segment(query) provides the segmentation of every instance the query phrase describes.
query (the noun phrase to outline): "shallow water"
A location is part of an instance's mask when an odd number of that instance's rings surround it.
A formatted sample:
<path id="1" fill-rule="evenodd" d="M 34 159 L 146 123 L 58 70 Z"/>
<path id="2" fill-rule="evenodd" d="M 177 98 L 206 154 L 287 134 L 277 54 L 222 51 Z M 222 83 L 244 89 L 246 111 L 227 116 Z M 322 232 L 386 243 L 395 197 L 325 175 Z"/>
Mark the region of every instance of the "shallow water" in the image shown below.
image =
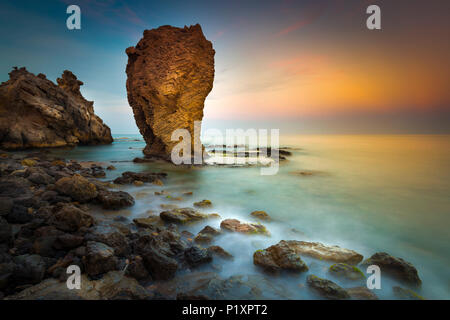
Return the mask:
<path id="1" fill-rule="evenodd" d="M 384 251 L 414 263 L 424 284 L 418 293 L 429 299 L 450 299 L 450 273 L 448 266 L 450 262 L 449 236 L 450 214 L 450 136 L 383 135 L 377 136 L 360 135 L 284 136 L 280 137 L 280 145 L 295 148 L 287 161 L 281 163 L 278 174 L 271 176 L 260 176 L 260 168 L 252 167 L 234 168 L 213 166 L 188 169 L 160 163 L 137 164 L 130 161 L 136 157 L 142 157 L 143 140 L 137 135 L 127 135 L 130 139 L 121 139 L 108 146 L 78 147 L 71 150 L 58 149 L 53 152 L 67 159 L 88 160 L 111 162 L 118 170 L 107 172 L 107 179 L 113 179 L 124 171 L 164 171 L 170 173 L 164 187 L 149 185 L 141 187 L 130 186 L 123 188 L 136 198 L 136 206 L 113 214 L 127 215 L 131 218 L 148 215 L 148 209 L 157 215 L 161 210 L 160 203 L 172 203 L 182 206 L 191 206 L 194 201 L 210 199 L 215 207 L 204 212 L 218 212 L 224 218 L 237 218 L 243 221 L 255 221 L 249 216 L 253 210 L 266 210 L 275 221 L 265 223 L 272 237 L 226 234 L 214 242 L 236 256 L 234 262 L 215 261 L 221 275 L 228 276 L 239 274 L 262 274 L 252 264 L 253 251 L 275 244 L 280 240 L 292 239 L 321 242 L 356 250 L 366 258 L 378 251 Z M 333 279 L 326 273 L 330 263 L 304 258 L 310 269 L 308 273 L 297 275 L 266 276 L 276 288 L 282 288 L 283 295 L 273 293 L 272 298 L 315 298 L 304 285 L 306 276 L 311 273 L 331 279 L 346 288 L 364 284 Z M 397 283 L 382 274 L 382 289 L 375 292 L 382 299 L 394 298 L 391 287 Z M 163 189 L 176 196 L 185 191 L 194 191 L 193 197 L 184 196 L 182 201 L 176 201 L 153 194 Z M 220 218 L 186 228 L 195 234 L 206 224 L 219 228 Z"/>

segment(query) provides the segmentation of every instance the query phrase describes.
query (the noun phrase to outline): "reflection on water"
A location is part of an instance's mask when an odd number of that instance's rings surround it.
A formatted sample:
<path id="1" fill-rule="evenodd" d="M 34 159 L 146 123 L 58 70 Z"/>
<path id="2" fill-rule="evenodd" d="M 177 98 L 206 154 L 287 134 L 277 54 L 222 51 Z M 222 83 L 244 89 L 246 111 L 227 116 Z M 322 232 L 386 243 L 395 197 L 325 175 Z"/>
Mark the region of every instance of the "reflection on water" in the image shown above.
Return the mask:
<path id="1" fill-rule="evenodd" d="M 271 233 L 272 237 L 226 234 L 215 242 L 237 257 L 234 261 L 221 261 L 216 263 L 224 276 L 240 274 L 261 274 L 252 264 L 252 255 L 254 251 L 276 243 L 282 239 L 296 239 L 334 244 L 358 251 L 366 257 L 378 251 L 384 251 L 409 261 L 415 265 L 423 281 L 420 293 L 427 298 L 450 299 L 449 245 L 450 198 L 450 136 L 317 136 L 281 136 L 280 145 L 291 147 L 293 155 L 280 164 L 279 173 L 273 176 L 261 176 L 259 168 L 198 167 L 190 169 L 159 163 L 135 164 L 131 160 L 136 157 L 141 157 L 144 142 L 131 139 L 122 139 L 109 146 L 79 147 L 72 150 L 59 150 L 53 151 L 69 159 L 105 161 L 113 161 L 117 171 L 108 171 L 106 179 L 113 179 L 124 171 L 164 171 L 170 173 L 164 187 L 149 185 L 142 187 L 131 186 L 123 188 L 136 198 L 136 205 L 121 214 L 133 217 L 157 214 L 162 211 L 161 204 L 172 203 L 181 206 L 191 206 L 194 201 L 209 199 L 215 204 L 208 212 L 219 212 L 222 218 L 235 218 L 245 221 L 253 221 L 249 213 L 255 210 L 266 210 L 274 220 L 266 224 Z M 303 285 L 307 274 L 293 276 L 270 277 L 270 282 L 282 288 L 289 298 L 313 298 Z M 331 264 L 316 260 L 305 258 L 311 273 L 329 278 L 326 269 Z M 392 298 L 392 280 L 382 277 L 382 288 L 377 294 L 382 298 Z M 161 188 L 178 197 L 187 191 L 193 191 L 193 196 L 182 196 L 182 201 L 172 201 L 165 197 L 155 195 Z M 211 220 L 186 228 L 195 233 L 208 224 L 218 228 L 221 220 Z M 333 278 L 340 285 L 347 287 L 358 285 Z"/>

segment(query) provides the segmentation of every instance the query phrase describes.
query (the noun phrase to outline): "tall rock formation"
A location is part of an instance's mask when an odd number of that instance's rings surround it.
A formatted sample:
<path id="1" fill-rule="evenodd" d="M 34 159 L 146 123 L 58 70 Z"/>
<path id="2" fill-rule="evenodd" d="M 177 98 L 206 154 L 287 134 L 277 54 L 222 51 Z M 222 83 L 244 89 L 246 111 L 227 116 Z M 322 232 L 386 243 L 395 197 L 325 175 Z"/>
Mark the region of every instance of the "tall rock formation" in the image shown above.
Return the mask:
<path id="1" fill-rule="evenodd" d="M 24 68 L 14 68 L 8 81 L 0 84 L 0 148 L 7 149 L 17 149 L 37 147 L 56 147 L 80 144 L 104 144 L 113 142 L 109 127 L 94 113 L 93 102 L 85 100 L 80 91 L 80 86 L 84 84 L 75 77 L 70 71 L 64 71 L 62 77 L 57 79 L 58 86 L 41 74 L 37 76 L 29 72 Z"/>
<path id="2" fill-rule="evenodd" d="M 128 58 L 128 64 L 126 69 L 128 100 L 133 110 L 137 125 L 147 144 L 144 153 L 147 157 L 157 157 L 169 160 L 172 147 L 178 143 L 170 140 L 174 129 L 186 129 L 190 131 L 192 147 L 195 143 L 200 143 L 200 137 L 194 137 L 194 121 L 201 121 L 203 117 L 204 100 L 213 87 L 214 71 L 214 50 L 211 42 L 207 41 L 199 24 L 189 27 L 179 28 L 168 26 L 162 26 L 156 29 L 145 30 L 143 37 L 135 47 L 129 47 L 126 51 Z"/>

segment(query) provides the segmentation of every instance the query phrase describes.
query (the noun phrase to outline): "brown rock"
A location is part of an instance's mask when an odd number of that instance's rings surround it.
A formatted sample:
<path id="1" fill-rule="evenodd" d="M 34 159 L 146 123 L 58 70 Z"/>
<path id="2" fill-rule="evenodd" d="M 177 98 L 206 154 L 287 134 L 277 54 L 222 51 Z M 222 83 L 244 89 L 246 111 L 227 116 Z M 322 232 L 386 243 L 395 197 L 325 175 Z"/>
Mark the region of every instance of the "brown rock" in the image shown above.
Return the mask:
<path id="1" fill-rule="evenodd" d="M 315 242 L 309 242 L 292 240 L 286 241 L 282 240 L 280 243 L 285 243 L 290 247 L 296 252 L 301 255 L 309 256 L 320 260 L 346 263 L 352 265 L 358 264 L 363 258 L 363 256 L 355 251 L 339 247 L 340 246 L 328 246 L 321 243 Z"/>
<path id="2" fill-rule="evenodd" d="M 358 300 L 378 300 L 378 299 L 377 295 L 366 287 L 355 287 L 346 289 L 346 290 L 351 297 L 352 298 Z"/>
<path id="3" fill-rule="evenodd" d="M 253 259 L 254 264 L 259 266 L 270 272 L 276 272 L 282 270 L 301 272 L 308 271 L 308 267 L 303 261 L 298 253 L 297 253 L 284 242 L 282 241 L 275 245 L 271 246 L 266 249 L 262 250 L 258 250 L 254 252 Z"/>
<path id="4" fill-rule="evenodd" d="M 98 194 L 97 187 L 87 179 L 77 174 L 76 174 L 71 177 L 64 177 L 58 180 L 55 184 L 56 190 L 61 194 L 69 196 L 73 199 L 80 202 L 86 202 L 96 198 Z"/>
<path id="5" fill-rule="evenodd" d="M 82 83 L 69 71 L 64 71 L 62 77 L 57 80 L 58 86 L 44 77 L 40 77 L 28 72 L 25 68 L 15 69 L 9 73 L 10 79 L 0 85 L 0 147 L 6 149 L 16 149 L 36 147 L 55 147 L 80 144 L 98 144 L 111 143 L 113 140 L 109 129 L 98 116 L 94 114 L 93 102 L 85 100 L 79 90 Z"/>
<path id="6" fill-rule="evenodd" d="M 175 129 L 187 129 L 190 133 L 192 138 L 191 142 L 192 146 L 196 143 L 201 144 L 199 137 L 194 137 L 194 121 L 201 121 L 203 117 L 204 100 L 211 90 L 213 85 L 214 71 L 214 52 L 211 42 L 204 37 L 201 27 L 198 25 L 181 28 L 169 26 L 162 26 L 156 29 L 145 30 L 143 37 L 136 46 L 127 49 L 128 61 L 126 72 L 128 77 L 127 82 L 128 101 L 133 110 L 137 125 L 147 144 L 143 154 L 149 157 L 157 157 L 169 160 L 172 149 L 179 141 L 171 141 L 171 135 Z"/>
<path id="7" fill-rule="evenodd" d="M 418 274 L 417 270 L 411 263 L 406 261 L 401 258 L 394 257 L 384 252 L 377 252 L 368 259 L 362 263 L 363 266 L 376 265 L 379 267 L 382 273 L 385 272 L 395 277 L 401 281 L 410 285 L 416 286 L 420 286 L 422 282 Z"/>
<path id="8" fill-rule="evenodd" d="M 264 234 L 269 235 L 268 231 L 263 225 L 259 224 L 247 223 L 243 223 L 236 219 L 227 219 L 222 221 L 220 225 L 221 229 L 224 229 L 230 231 L 248 234 Z"/>

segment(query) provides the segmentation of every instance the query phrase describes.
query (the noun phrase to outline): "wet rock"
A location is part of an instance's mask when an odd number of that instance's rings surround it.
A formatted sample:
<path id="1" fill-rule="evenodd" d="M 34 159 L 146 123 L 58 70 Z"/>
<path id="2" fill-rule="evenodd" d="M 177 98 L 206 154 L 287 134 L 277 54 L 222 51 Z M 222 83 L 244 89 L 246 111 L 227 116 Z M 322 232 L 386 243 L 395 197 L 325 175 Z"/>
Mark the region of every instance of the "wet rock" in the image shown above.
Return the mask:
<path id="1" fill-rule="evenodd" d="M 9 285 L 13 283 L 13 277 L 15 268 L 15 264 L 10 260 L 8 261 L 4 261 L 0 263 L 0 290 L 2 290 L 6 289 Z"/>
<path id="2" fill-rule="evenodd" d="M 66 204 L 52 208 L 52 213 L 48 220 L 48 223 L 55 226 L 59 229 L 63 231 L 69 232 L 73 232 L 78 230 L 83 227 L 89 227 L 93 224 L 94 220 L 92 216 L 84 211 L 72 205 Z"/>
<path id="3" fill-rule="evenodd" d="M 106 224 L 100 224 L 91 228 L 85 236 L 86 241 L 90 241 L 101 242 L 113 248 L 115 254 L 119 256 L 129 254 L 130 250 L 126 237 L 116 228 L 110 225 Z"/>
<path id="4" fill-rule="evenodd" d="M 191 267 L 195 267 L 200 265 L 203 264 L 211 262 L 213 258 L 211 254 L 208 250 L 200 248 L 197 246 L 192 246 L 185 251 L 184 254 L 186 261 Z"/>
<path id="5" fill-rule="evenodd" d="M 144 184 L 144 182 L 136 180 L 132 183 L 136 186 L 143 186 Z"/>
<path id="6" fill-rule="evenodd" d="M 209 234 L 199 233 L 194 237 L 194 241 L 198 243 L 202 243 L 207 244 L 212 242 L 213 240 L 213 236 Z"/>
<path id="7" fill-rule="evenodd" d="M 57 237 L 57 240 L 54 246 L 58 249 L 71 249 L 79 247 L 84 241 L 84 237 L 66 233 L 61 235 Z"/>
<path id="8" fill-rule="evenodd" d="M 365 279 L 365 275 L 364 274 L 360 269 L 355 266 L 350 265 L 343 263 L 338 263 L 331 265 L 328 271 L 332 275 L 337 277 L 341 277 L 345 278 L 349 280 L 360 280 Z"/>
<path id="9" fill-rule="evenodd" d="M 97 197 L 98 195 L 97 187 L 87 179 L 77 174 L 76 174 L 71 177 L 67 177 L 59 179 L 55 184 L 55 187 L 58 192 L 64 195 L 70 196 L 73 199 L 80 202 L 87 202 Z"/>
<path id="10" fill-rule="evenodd" d="M 269 231 L 263 225 L 259 224 L 247 223 L 243 223 L 236 219 L 227 219 L 222 221 L 220 225 L 221 229 L 223 229 L 229 231 L 242 233 L 247 234 L 260 234 L 269 235 Z"/>
<path id="11" fill-rule="evenodd" d="M 349 293 L 344 289 L 333 282 L 329 280 L 320 278 L 314 275 L 307 276 L 307 285 L 317 294 L 327 299 L 339 300 L 342 299 L 349 299 L 350 297 Z"/>
<path id="12" fill-rule="evenodd" d="M 287 241 L 281 240 L 284 242 L 296 252 L 301 255 L 309 256 L 318 259 L 327 261 L 340 262 L 349 264 L 354 265 L 360 262 L 363 258 L 363 256 L 355 251 L 339 247 L 340 246 L 328 246 L 321 243 L 315 242 L 310 242 L 291 240 Z"/>
<path id="13" fill-rule="evenodd" d="M 12 209 L 10 213 L 6 216 L 6 219 L 11 223 L 15 223 L 22 224 L 27 223 L 31 221 L 35 218 L 28 208 L 24 206 L 15 204 Z"/>
<path id="14" fill-rule="evenodd" d="M 211 246 L 206 249 L 214 256 L 217 256 L 224 259 L 231 260 L 234 258 L 232 255 L 221 247 L 219 246 Z"/>
<path id="15" fill-rule="evenodd" d="M 85 261 L 86 271 L 89 275 L 93 276 L 115 270 L 118 262 L 116 257 L 114 255 L 114 249 L 101 242 L 88 241 L 86 248 L 86 254 Z"/>
<path id="16" fill-rule="evenodd" d="M 15 268 L 14 271 L 14 281 L 18 284 L 35 284 L 40 282 L 44 277 L 46 269 L 46 264 L 44 260 L 41 256 L 34 254 L 32 255 L 27 254 L 14 257 Z"/>
<path id="17" fill-rule="evenodd" d="M 268 271 L 273 272 L 277 272 L 283 270 L 301 272 L 307 271 L 308 269 L 307 265 L 303 261 L 298 253 L 297 253 L 284 242 L 282 241 L 277 244 L 269 247 L 263 250 L 258 250 L 254 252 L 253 259 L 254 264 L 263 268 Z"/>
<path id="18" fill-rule="evenodd" d="M 112 170 L 116 170 L 116 167 L 112 165 L 109 165 L 106 169 L 111 171 Z"/>
<path id="19" fill-rule="evenodd" d="M 208 207 L 212 207 L 212 202 L 209 200 L 201 200 L 203 201 L 195 202 L 194 205 L 196 207 L 201 207 L 203 208 Z"/>
<path id="20" fill-rule="evenodd" d="M 378 300 L 378 299 L 377 295 L 366 287 L 355 287 L 346 289 L 346 290 L 351 297 L 352 298 L 358 300 Z"/>
<path id="21" fill-rule="evenodd" d="M 94 115 L 93 103 L 84 99 L 78 89 L 83 83 L 77 79 L 70 71 L 64 71 L 62 77 L 57 79 L 58 85 L 45 78 L 36 76 L 24 68 L 16 69 L 9 73 L 10 79 L 0 85 L 0 98 L 2 102 L 0 106 L 0 147 L 7 149 L 16 149 L 40 147 L 57 147 L 71 145 L 75 145 L 79 143 L 88 144 L 111 143 L 112 139 L 109 129 L 98 116 Z"/>
<path id="22" fill-rule="evenodd" d="M 145 268 L 142 257 L 138 256 L 135 256 L 130 262 L 127 268 L 127 274 L 132 277 L 138 280 L 144 279 L 148 279 L 150 275 L 146 268 Z"/>
<path id="23" fill-rule="evenodd" d="M 159 216 L 155 216 L 153 217 L 141 218 L 137 218 L 133 219 L 133 221 L 138 227 L 145 228 L 154 229 L 158 226 L 161 225 L 162 222 Z"/>
<path id="24" fill-rule="evenodd" d="M 153 182 L 157 179 L 165 178 L 168 175 L 165 173 L 160 173 L 142 172 L 136 173 L 138 172 L 132 172 L 129 171 L 122 173 L 122 176 L 115 179 L 113 183 L 120 184 L 131 184 L 135 181 L 139 181 L 152 183 Z"/>
<path id="25" fill-rule="evenodd" d="M 14 203 L 12 199 L 7 197 L 0 197 L 0 216 L 4 216 L 8 215 L 11 211 Z"/>
<path id="26" fill-rule="evenodd" d="M 0 216 L 0 243 L 6 243 L 10 241 L 12 236 L 12 229 L 11 227 L 5 219 Z"/>
<path id="27" fill-rule="evenodd" d="M 385 272 L 400 280 L 405 283 L 416 286 L 420 286 L 422 282 L 419 276 L 416 268 L 410 263 L 400 258 L 397 258 L 383 252 L 378 252 L 373 255 L 362 263 L 363 266 L 376 265 L 380 268 L 382 273 Z"/>
<path id="28" fill-rule="evenodd" d="M 151 246 L 146 249 L 142 255 L 144 260 L 144 264 L 149 271 L 153 279 L 158 280 L 166 280 L 172 278 L 175 274 L 178 268 L 178 264 L 176 260 L 168 256 L 155 248 Z"/>
<path id="29" fill-rule="evenodd" d="M 47 279 L 40 283 L 32 287 L 26 289 L 16 294 L 6 297 L 7 300 L 111 300 L 115 299 L 130 300 L 145 300 L 154 297 L 134 279 L 126 276 L 120 271 L 110 271 L 99 280 L 90 280 L 87 276 L 83 274 L 81 280 L 82 285 L 80 290 L 67 290 L 66 282 L 62 282 L 53 278 Z"/>
<path id="30" fill-rule="evenodd" d="M 163 221 L 176 223 L 183 224 L 187 223 L 201 220 L 205 219 L 209 217 L 209 215 L 201 213 L 191 208 L 176 208 L 178 209 L 167 210 L 169 211 L 164 211 L 160 213 L 160 217 Z"/>
<path id="31" fill-rule="evenodd" d="M 214 75 L 214 52 L 211 42 L 205 39 L 199 24 L 190 27 L 180 28 L 169 26 L 163 26 L 156 29 L 144 31 L 144 36 L 135 47 L 130 47 L 126 51 L 129 58 L 126 70 L 128 99 L 133 111 L 137 125 L 147 144 L 143 153 L 148 157 L 157 157 L 170 160 L 172 148 L 179 142 L 172 141 L 171 136 L 175 129 L 187 129 L 193 138 L 192 145 L 201 143 L 199 138 L 194 133 L 194 121 L 201 121 L 203 117 L 204 100 L 212 88 Z"/>
<path id="32" fill-rule="evenodd" d="M 24 196 L 31 193 L 30 191 L 31 183 L 26 179 L 22 177 L 6 176 L 8 177 L 0 177 L 0 196 L 5 197 L 17 198 L 19 195 Z"/>
<path id="33" fill-rule="evenodd" d="M 122 191 L 111 191 L 101 190 L 98 194 L 98 199 L 102 205 L 106 209 L 119 209 L 131 206 L 135 203 L 134 199 L 131 195 L 126 192 Z"/>
<path id="34" fill-rule="evenodd" d="M 35 240 L 33 244 L 33 252 L 41 256 L 48 257 L 54 257 L 56 253 L 56 250 L 54 249 L 54 245 L 57 239 L 57 236 L 47 236 L 43 237 L 40 237 Z"/>
<path id="35" fill-rule="evenodd" d="M 424 300 L 426 299 L 422 297 L 412 290 L 403 288 L 399 286 L 395 286 L 392 288 L 395 296 L 400 299 L 405 300 Z"/>
<path id="36" fill-rule="evenodd" d="M 261 220 L 268 221 L 272 220 L 271 219 L 269 215 L 264 211 L 253 211 L 250 215 Z"/>
<path id="37" fill-rule="evenodd" d="M 60 194 L 55 191 L 46 191 L 41 194 L 41 198 L 42 200 L 47 202 L 50 204 L 55 204 L 60 202 L 62 203 L 66 203 L 71 202 L 71 198 L 67 196 L 61 196 Z"/>

